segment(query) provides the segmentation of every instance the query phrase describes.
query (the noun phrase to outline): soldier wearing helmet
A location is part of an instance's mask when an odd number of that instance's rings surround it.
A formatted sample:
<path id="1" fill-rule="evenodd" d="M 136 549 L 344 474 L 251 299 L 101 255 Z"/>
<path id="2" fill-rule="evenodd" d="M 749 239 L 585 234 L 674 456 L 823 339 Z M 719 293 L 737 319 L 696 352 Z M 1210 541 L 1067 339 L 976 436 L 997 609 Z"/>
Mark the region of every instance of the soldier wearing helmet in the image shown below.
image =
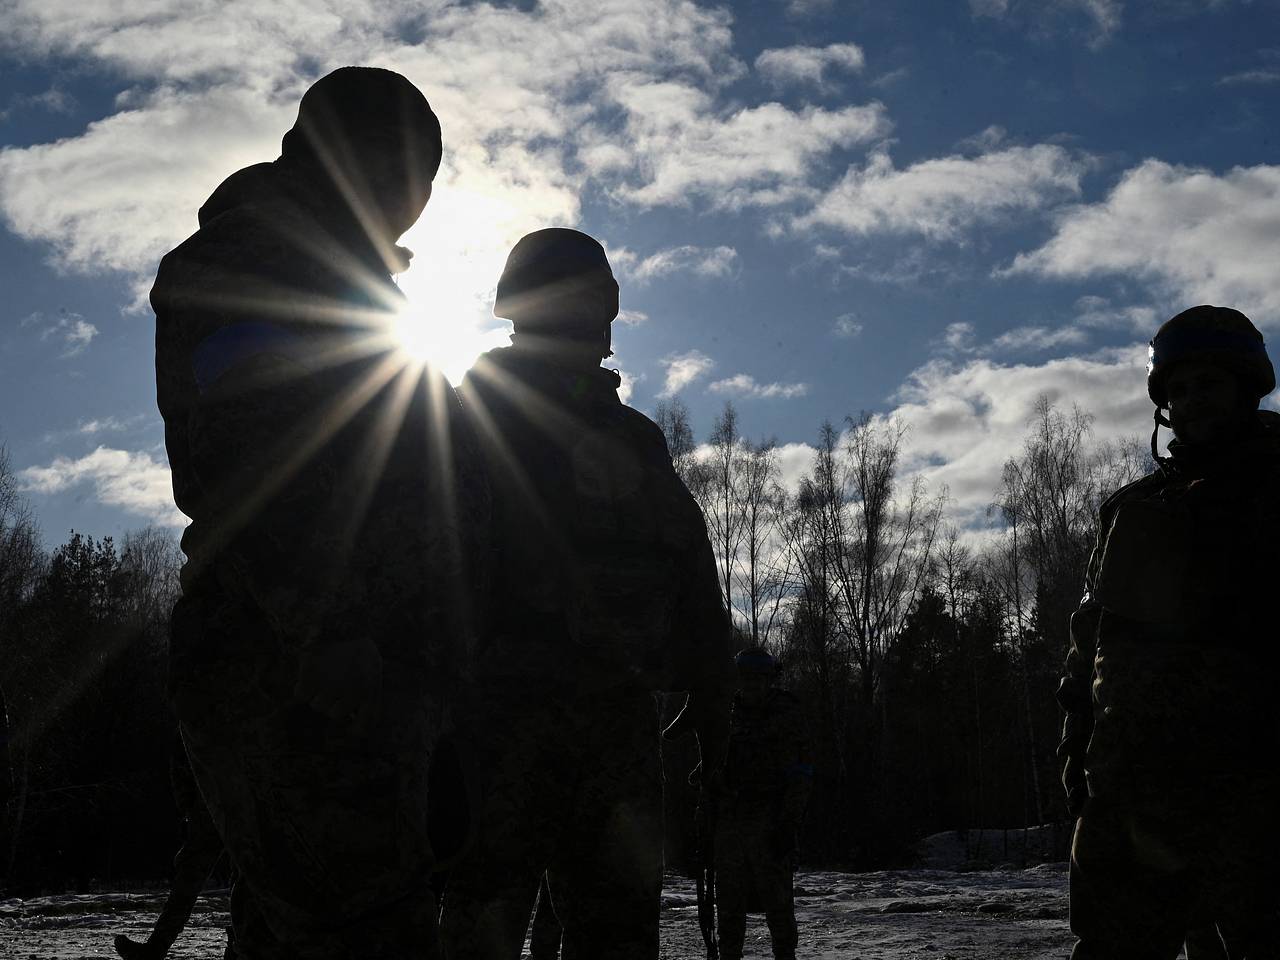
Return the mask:
<path id="1" fill-rule="evenodd" d="M 714 856 L 720 924 L 720 953 L 723 960 L 740 960 L 743 952 L 746 916 L 754 892 L 759 909 L 763 909 L 770 932 L 773 955 L 780 960 L 794 960 L 798 937 L 794 910 L 792 876 L 795 866 L 797 834 L 810 790 L 813 773 L 799 700 L 792 694 L 776 686 L 777 663 L 763 647 L 750 646 L 737 653 L 738 690 L 732 701 L 728 749 L 722 767 L 711 776 L 711 799 L 715 807 Z"/>
<path id="2" fill-rule="evenodd" d="M 471 700 L 460 718 L 479 778 L 475 841 L 448 881 L 441 921 L 446 954 L 455 960 L 518 957 L 543 874 L 563 934 L 563 956 L 649 960 L 657 955 L 662 859 L 662 789 L 653 690 L 689 691 L 702 750 L 712 757 L 722 752 L 727 722 L 729 625 L 701 512 L 673 468 L 661 431 L 651 420 L 618 400 L 619 374 L 600 366 L 611 353 L 610 325 L 618 311 L 618 287 L 601 244 L 575 229 L 544 229 L 526 236 L 513 247 L 498 285 L 494 314 L 513 321 L 512 346 L 489 351 L 469 370 L 459 391 L 489 465 L 494 488 L 495 548 L 492 637 L 479 654 Z"/>
<path id="3" fill-rule="evenodd" d="M 1071 925 L 1078 939 L 1072 958 L 1176 958 L 1186 932 L 1215 922 L 1233 957 L 1280 957 L 1280 885 L 1273 866 L 1280 849 L 1269 826 L 1280 794 L 1275 758 L 1280 739 L 1274 708 L 1274 679 L 1280 656 L 1275 637 L 1271 568 L 1280 534 L 1280 417 L 1258 407 L 1276 383 L 1261 334 L 1241 312 L 1208 305 L 1187 309 L 1164 324 L 1151 342 L 1147 390 L 1156 407 L 1156 429 L 1169 424 L 1174 432 L 1167 457 L 1156 456 L 1158 469 L 1107 499 L 1101 510 L 1098 542 L 1088 565 L 1083 599 L 1071 622 L 1071 641 L 1058 698 L 1066 714 L 1060 753 L 1069 809 L 1078 816 L 1071 865 Z"/>

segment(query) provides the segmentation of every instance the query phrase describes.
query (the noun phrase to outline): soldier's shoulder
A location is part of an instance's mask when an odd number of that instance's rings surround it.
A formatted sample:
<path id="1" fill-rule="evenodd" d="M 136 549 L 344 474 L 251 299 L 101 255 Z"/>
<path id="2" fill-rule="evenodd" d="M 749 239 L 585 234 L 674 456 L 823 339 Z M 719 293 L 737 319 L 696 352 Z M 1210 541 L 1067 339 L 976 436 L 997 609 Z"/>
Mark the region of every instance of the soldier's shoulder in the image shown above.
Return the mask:
<path id="1" fill-rule="evenodd" d="M 669 462 L 670 457 L 665 438 L 660 427 L 649 417 L 638 409 L 621 403 L 618 414 L 628 431 L 640 446 L 656 457 L 660 454 L 662 458 Z"/>
<path id="2" fill-rule="evenodd" d="M 1168 476 L 1162 471 L 1158 469 L 1119 488 L 1103 501 L 1099 512 L 1104 517 L 1114 512 L 1123 503 L 1139 500 L 1152 496 L 1164 488 L 1169 482 Z"/>

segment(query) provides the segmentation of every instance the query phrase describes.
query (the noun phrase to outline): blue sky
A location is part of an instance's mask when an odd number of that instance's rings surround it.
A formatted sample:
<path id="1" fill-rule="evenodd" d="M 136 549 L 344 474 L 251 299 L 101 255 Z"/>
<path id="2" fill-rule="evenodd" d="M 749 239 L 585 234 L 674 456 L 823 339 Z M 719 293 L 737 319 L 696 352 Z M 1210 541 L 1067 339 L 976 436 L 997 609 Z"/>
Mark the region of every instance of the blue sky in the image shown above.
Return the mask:
<path id="1" fill-rule="evenodd" d="M 476 350 L 506 339 L 488 312 L 504 253 L 522 233 L 547 225 L 575 225 L 606 242 L 623 289 L 614 347 L 634 405 L 649 412 L 665 394 L 688 403 L 700 437 L 726 399 L 735 401 L 748 436 L 777 436 L 788 475 L 800 473 L 820 420 L 871 410 L 909 423 L 907 467 L 950 491 L 960 521 L 979 519 L 1040 392 L 1094 412 L 1098 438 L 1148 433 L 1151 415 L 1141 382 L 1146 340 L 1160 320 L 1200 301 L 1239 306 L 1273 337 L 1280 317 L 1280 3 L 1275 0 L 971 0 L 967 2 L 579 0 L 485 4 L 367 0 L 256 2 L 4 0 L 0 20 L 0 433 L 52 544 L 73 528 L 103 536 L 153 522 L 176 524 L 153 389 L 152 318 L 144 300 L 159 257 L 194 229 L 196 208 L 223 177 L 245 164 L 274 158 L 302 91 L 319 75 L 346 62 L 390 66 L 415 80 L 441 116 L 447 153 L 432 203 L 405 241 L 418 255 L 401 281 L 455 377 Z"/>

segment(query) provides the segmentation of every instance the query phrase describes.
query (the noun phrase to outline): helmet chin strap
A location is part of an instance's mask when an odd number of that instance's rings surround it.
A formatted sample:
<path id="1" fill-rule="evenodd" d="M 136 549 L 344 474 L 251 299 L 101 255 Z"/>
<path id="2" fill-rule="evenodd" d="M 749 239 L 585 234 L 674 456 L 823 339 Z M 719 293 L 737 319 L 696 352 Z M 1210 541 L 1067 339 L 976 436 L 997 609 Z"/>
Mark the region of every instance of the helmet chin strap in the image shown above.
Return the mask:
<path id="1" fill-rule="evenodd" d="M 1151 437 L 1150 450 L 1153 460 L 1161 471 L 1167 471 L 1169 458 L 1160 455 L 1158 451 L 1158 436 L 1161 426 L 1172 428 L 1171 422 L 1164 415 L 1161 407 L 1156 407 L 1154 414 L 1154 427 Z"/>

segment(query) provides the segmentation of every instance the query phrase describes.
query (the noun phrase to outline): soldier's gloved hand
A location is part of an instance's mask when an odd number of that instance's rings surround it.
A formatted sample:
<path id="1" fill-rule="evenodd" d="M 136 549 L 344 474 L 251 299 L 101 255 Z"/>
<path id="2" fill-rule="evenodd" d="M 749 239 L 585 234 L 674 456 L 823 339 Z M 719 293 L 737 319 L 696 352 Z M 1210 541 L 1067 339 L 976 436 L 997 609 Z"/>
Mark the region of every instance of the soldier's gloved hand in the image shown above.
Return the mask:
<path id="1" fill-rule="evenodd" d="M 298 677 L 294 692 L 296 698 L 330 719 L 353 718 L 353 725 L 366 724 L 378 701 L 382 683 L 382 659 L 374 642 L 365 636 L 320 644 L 305 651 L 300 655 Z"/>

